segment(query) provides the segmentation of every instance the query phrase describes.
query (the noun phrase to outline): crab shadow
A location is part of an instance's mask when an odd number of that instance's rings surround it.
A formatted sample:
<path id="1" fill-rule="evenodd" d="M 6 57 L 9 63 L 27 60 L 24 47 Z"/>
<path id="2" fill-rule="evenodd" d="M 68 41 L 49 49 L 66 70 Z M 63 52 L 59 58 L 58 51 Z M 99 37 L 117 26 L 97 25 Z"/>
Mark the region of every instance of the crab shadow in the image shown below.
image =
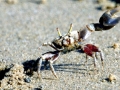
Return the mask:
<path id="1" fill-rule="evenodd" d="M 53 65 L 55 69 L 55 71 L 67 72 L 78 73 L 84 74 L 84 73 L 86 70 L 86 68 L 82 68 L 80 67 L 85 65 L 83 64 L 74 64 L 68 63 L 70 64 L 56 64 L 58 65 L 55 64 Z M 47 70 L 50 70 L 49 66 Z"/>
<path id="2" fill-rule="evenodd" d="M 39 4 L 43 4 L 47 1 L 43 0 L 25 0 L 21 2 L 26 2 L 33 3 L 39 5 Z"/>
<path id="3" fill-rule="evenodd" d="M 0 70 L 0 80 L 5 79 L 3 78 L 7 75 L 5 74 L 10 71 L 10 70 L 13 66 L 13 64 L 9 65 L 8 65 L 2 70 Z"/>
<path id="4" fill-rule="evenodd" d="M 34 3 L 37 4 L 41 4 L 45 2 L 41 0 L 30 0 L 28 2 Z"/>
<path id="5" fill-rule="evenodd" d="M 37 64 L 37 60 L 33 60 L 35 59 L 31 60 L 26 60 L 26 61 L 22 63 L 24 68 L 24 71 L 26 75 L 32 76 L 34 71 L 37 71 L 37 66 L 36 68 Z"/>
<path id="6" fill-rule="evenodd" d="M 84 74 L 86 70 L 86 68 L 84 64 L 71 64 L 73 63 L 65 64 L 66 63 L 62 64 L 55 64 L 54 62 L 53 66 L 56 72 L 57 71 L 64 72 L 68 72 L 77 73 L 75 72 L 79 73 Z M 28 60 L 22 63 L 24 68 L 25 74 L 31 76 L 34 74 L 32 73 L 37 71 L 37 60 Z M 41 71 L 48 70 L 50 70 L 50 67 L 48 63 L 45 69 L 45 66 L 44 68 L 45 61 L 42 62 Z"/>

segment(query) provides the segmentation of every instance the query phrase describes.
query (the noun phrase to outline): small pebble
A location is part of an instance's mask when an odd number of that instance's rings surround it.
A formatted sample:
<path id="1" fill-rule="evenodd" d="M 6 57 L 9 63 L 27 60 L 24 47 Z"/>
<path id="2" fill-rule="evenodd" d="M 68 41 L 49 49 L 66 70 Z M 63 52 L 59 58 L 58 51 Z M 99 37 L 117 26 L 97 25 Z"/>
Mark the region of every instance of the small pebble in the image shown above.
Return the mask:
<path id="1" fill-rule="evenodd" d="M 115 49 L 119 48 L 119 44 L 118 43 L 114 43 L 112 47 Z"/>
<path id="2" fill-rule="evenodd" d="M 37 88 L 34 88 L 34 90 L 42 90 L 42 86 L 41 85 Z"/>
<path id="3" fill-rule="evenodd" d="M 112 74 L 110 74 L 109 77 L 109 81 L 112 82 L 115 80 L 116 80 L 116 76 Z"/>
<path id="4" fill-rule="evenodd" d="M 25 78 L 24 81 L 28 83 L 32 82 L 30 81 L 32 80 L 28 77 L 29 78 Z"/>
<path id="5" fill-rule="evenodd" d="M 41 0 L 41 4 L 42 2 L 43 4 L 47 2 L 47 0 Z"/>
<path id="6" fill-rule="evenodd" d="M 116 3 L 111 1 L 105 0 L 98 0 L 98 2 L 101 6 L 101 9 L 104 10 L 108 9 L 112 9 L 116 7 Z"/>
<path id="7" fill-rule="evenodd" d="M 18 3 L 18 0 L 7 0 L 5 1 L 9 4 L 14 4 Z"/>

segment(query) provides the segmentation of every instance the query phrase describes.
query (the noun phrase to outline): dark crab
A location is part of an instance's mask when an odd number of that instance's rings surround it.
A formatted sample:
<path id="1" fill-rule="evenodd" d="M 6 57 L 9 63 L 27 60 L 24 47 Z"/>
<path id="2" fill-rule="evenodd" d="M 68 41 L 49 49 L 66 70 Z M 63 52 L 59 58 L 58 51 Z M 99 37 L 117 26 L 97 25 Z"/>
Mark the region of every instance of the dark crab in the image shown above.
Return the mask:
<path id="1" fill-rule="evenodd" d="M 63 36 L 60 32 L 58 28 L 57 29 L 59 37 L 56 39 L 55 39 L 51 42 L 44 43 L 43 46 L 48 46 L 52 47 L 55 51 L 50 51 L 43 54 L 42 55 L 41 57 L 37 59 L 38 63 L 37 67 L 38 69 L 38 74 L 40 74 L 40 70 L 42 62 L 42 60 L 46 60 L 45 61 L 44 67 L 45 66 L 49 63 L 51 71 L 52 71 L 53 75 L 57 78 L 57 77 L 56 73 L 52 64 L 57 60 L 61 53 L 64 53 L 69 52 L 73 50 L 77 50 L 79 49 L 83 50 L 86 55 L 86 60 L 87 58 L 87 56 L 91 56 L 94 60 L 94 66 L 96 69 L 96 59 L 98 51 L 100 54 L 102 65 L 103 67 L 103 55 L 102 50 L 98 47 L 94 45 L 90 44 L 82 45 L 82 42 L 88 38 L 91 33 L 95 31 L 108 30 L 115 26 L 120 20 L 120 17 L 115 16 L 115 13 L 119 11 L 119 9 L 117 8 L 112 10 L 111 10 L 104 13 L 100 18 L 99 23 L 93 23 L 86 25 L 86 26 L 83 30 L 79 31 L 71 31 L 72 29 L 72 24 L 70 25 L 70 29 L 69 29 L 67 34 Z"/>

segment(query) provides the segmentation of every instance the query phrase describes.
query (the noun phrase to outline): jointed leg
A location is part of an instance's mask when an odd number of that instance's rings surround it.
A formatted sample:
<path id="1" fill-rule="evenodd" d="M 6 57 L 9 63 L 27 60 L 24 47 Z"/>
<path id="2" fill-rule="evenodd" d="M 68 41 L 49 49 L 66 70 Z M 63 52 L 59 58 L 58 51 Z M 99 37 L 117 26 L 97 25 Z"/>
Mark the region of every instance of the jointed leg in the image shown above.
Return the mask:
<path id="1" fill-rule="evenodd" d="M 95 54 L 92 55 L 94 56 L 92 56 L 94 60 L 94 70 L 96 71 L 97 60 L 96 59 Z"/>
<path id="2" fill-rule="evenodd" d="M 95 54 L 96 59 L 98 59 L 98 53 L 96 51 Z"/>
<path id="3" fill-rule="evenodd" d="M 53 45 L 51 44 L 53 43 L 47 42 L 42 44 L 44 45 L 42 46 L 49 46 L 58 51 L 60 51 Z"/>
<path id="4" fill-rule="evenodd" d="M 102 66 L 102 70 L 104 67 L 104 62 L 103 64 L 104 57 L 103 53 L 100 49 L 100 53 L 99 51 L 101 60 Z"/>
<path id="5" fill-rule="evenodd" d="M 37 62 L 37 72 L 39 77 L 41 78 L 40 71 L 42 64 L 42 58 L 40 58 L 42 57 L 38 58 L 36 62 Z"/>
<path id="6" fill-rule="evenodd" d="M 87 63 L 88 59 L 88 55 L 86 55 L 86 59 L 85 63 L 84 63 L 87 71 L 88 73 L 88 68 Z"/>
<path id="7" fill-rule="evenodd" d="M 85 66 L 87 66 L 88 56 L 87 54 L 86 57 L 86 61 L 84 63 Z"/>
<path id="8" fill-rule="evenodd" d="M 50 64 L 50 68 L 53 74 L 56 78 L 58 78 L 54 69 L 53 65 L 53 61 L 50 61 L 49 64 Z"/>

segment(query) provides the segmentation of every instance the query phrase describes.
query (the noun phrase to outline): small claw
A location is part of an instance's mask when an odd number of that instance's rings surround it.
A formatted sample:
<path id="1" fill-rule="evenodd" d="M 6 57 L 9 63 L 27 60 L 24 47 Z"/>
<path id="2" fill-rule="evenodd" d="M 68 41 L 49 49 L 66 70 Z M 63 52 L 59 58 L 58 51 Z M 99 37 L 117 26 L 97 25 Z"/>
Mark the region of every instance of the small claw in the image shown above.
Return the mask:
<path id="1" fill-rule="evenodd" d="M 47 46 L 47 43 L 44 43 L 41 45 L 46 46 Z"/>

